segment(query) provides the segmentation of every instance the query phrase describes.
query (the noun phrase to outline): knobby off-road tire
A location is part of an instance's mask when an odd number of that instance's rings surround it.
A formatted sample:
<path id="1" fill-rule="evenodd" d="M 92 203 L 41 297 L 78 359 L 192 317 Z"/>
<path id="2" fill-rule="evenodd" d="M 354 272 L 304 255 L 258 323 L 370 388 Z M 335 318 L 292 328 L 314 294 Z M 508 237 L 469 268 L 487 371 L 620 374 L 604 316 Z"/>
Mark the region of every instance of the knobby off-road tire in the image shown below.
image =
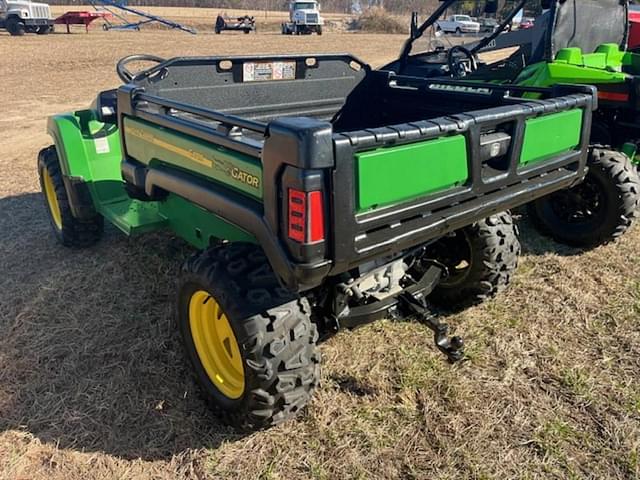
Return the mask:
<path id="1" fill-rule="evenodd" d="M 102 216 L 98 215 L 88 220 L 80 220 L 74 217 L 70 207 L 66 190 L 64 184 L 58 157 L 55 146 L 51 146 L 39 152 L 38 161 L 38 169 L 41 187 L 43 194 L 45 206 L 49 214 L 50 223 L 59 242 L 67 247 L 82 248 L 91 246 L 100 241 L 104 228 L 104 220 Z"/>
<path id="2" fill-rule="evenodd" d="M 589 171 L 583 183 L 572 188 L 553 193 L 528 205 L 528 212 L 533 223 L 541 233 L 570 246 L 589 248 L 608 243 L 620 237 L 630 228 L 637 217 L 640 203 L 640 180 L 637 171 L 627 156 L 622 153 L 601 147 L 594 147 L 590 150 L 588 163 Z"/>
<path id="3" fill-rule="evenodd" d="M 449 273 L 432 293 L 429 298 L 432 302 L 443 307 L 456 309 L 480 303 L 492 297 L 507 287 L 517 267 L 521 248 L 518 238 L 518 230 L 509 211 L 492 216 L 455 232 L 451 235 L 440 240 L 425 255 L 442 262 L 448 267 Z"/>
<path id="4" fill-rule="evenodd" d="M 242 430 L 254 430 L 268 427 L 292 418 L 307 404 L 320 380 L 320 355 L 316 348 L 319 332 L 310 317 L 310 306 L 306 300 L 282 288 L 261 250 L 253 245 L 238 243 L 215 247 L 195 255 L 186 261 L 180 282 L 177 317 L 187 356 L 193 365 L 196 379 L 214 409 L 224 421 Z M 216 365 L 207 362 L 206 348 L 191 310 L 195 293 L 204 291 L 212 298 L 208 300 L 217 302 L 234 334 L 223 340 L 229 359 L 233 362 L 232 353 L 240 353 L 241 361 L 237 366 L 242 372 L 231 372 L 234 388 L 227 388 L 215 374 Z M 215 354 L 215 332 L 209 338 L 208 344 Z M 242 375 L 242 385 L 237 387 L 238 373 Z M 200 349 L 196 346 L 200 338 Z"/>

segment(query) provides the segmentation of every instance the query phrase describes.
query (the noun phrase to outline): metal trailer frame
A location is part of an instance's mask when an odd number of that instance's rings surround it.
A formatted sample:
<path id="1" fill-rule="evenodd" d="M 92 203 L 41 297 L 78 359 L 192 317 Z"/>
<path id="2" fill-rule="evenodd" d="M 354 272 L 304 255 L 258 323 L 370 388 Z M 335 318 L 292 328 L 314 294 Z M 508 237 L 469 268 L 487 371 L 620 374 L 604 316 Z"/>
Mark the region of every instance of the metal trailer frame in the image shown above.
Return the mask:
<path id="1" fill-rule="evenodd" d="M 152 23 L 158 23 L 166 26 L 172 29 L 177 29 L 192 34 L 197 34 L 196 30 L 192 28 L 167 19 L 144 11 L 132 8 L 126 5 L 126 0 L 89 0 L 89 3 L 97 10 L 99 10 L 98 5 L 105 10 L 123 22 L 122 24 L 114 24 L 105 19 L 104 30 L 140 30 L 141 26 Z M 122 15 L 111 9 L 120 10 L 137 16 L 145 19 L 136 22 L 132 22 Z"/>

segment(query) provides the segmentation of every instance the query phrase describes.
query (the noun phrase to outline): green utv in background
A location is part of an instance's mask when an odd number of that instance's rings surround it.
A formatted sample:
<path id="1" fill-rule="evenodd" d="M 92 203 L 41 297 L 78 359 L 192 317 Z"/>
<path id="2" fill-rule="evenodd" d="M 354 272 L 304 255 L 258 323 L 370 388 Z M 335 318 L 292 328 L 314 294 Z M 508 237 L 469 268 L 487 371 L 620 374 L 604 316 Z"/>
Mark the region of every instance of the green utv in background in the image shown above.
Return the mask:
<path id="1" fill-rule="evenodd" d="M 427 39 L 430 28 L 444 12 L 459 0 L 446 0 L 432 17 L 418 28 L 415 14 L 412 24 L 412 33 L 400 59 L 383 68 L 406 75 L 430 78 L 445 76 L 475 82 L 491 82 L 531 87 L 546 87 L 559 84 L 583 84 L 597 86 L 599 105 L 593 119 L 588 175 L 583 183 L 568 190 L 557 192 L 529 204 L 528 209 L 534 224 L 543 232 L 562 242 L 573 246 L 590 247 L 605 243 L 621 236 L 637 218 L 640 199 L 640 180 L 638 176 L 636 151 L 640 136 L 640 79 L 640 55 L 625 51 L 628 27 L 628 2 L 621 0 L 520 1 L 512 5 L 496 32 L 473 44 L 447 48 L 442 43 L 417 54 L 420 38 Z M 541 7 L 545 10 L 531 29 L 504 33 L 522 7 Z M 506 52 L 507 57 L 493 62 L 480 62 L 478 55 L 500 52 Z M 542 141 L 553 141 L 549 136 Z"/>
<path id="2" fill-rule="evenodd" d="M 173 232 L 199 251 L 185 262 L 177 295 L 177 321 L 198 382 L 226 420 L 242 428 L 264 428 L 292 417 L 304 407 L 320 379 L 317 341 L 343 328 L 353 328 L 382 318 L 414 316 L 433 331 L 436 345 L 452 362 L 463 357 L 463 343 L 429 312 L 427 300 L 454 303 L 471 298 L 478 301 L 504 288 L 516 266 L 520 248 L 508 210 L 577 183 L 584 179 L 595 91 L 592 87 L 517 88 L 486 84 L 478 91 L 465 91 L 461 82 L 449 80 L 435 82 L 378 71 L 347 55 L 321 55 L 262 57 L 204 57 L 164 59 L 143 55 L 121 59 L 116 70 L 125 85 L 99 94 L 91 108 L 53 116 L 47 126 L 55 144 L 41 151 L 38 164 L 41 183 L 55 236 L 67 247 L 85 247 L 98 242 L 106 220 L 128 235 L 163 229 Z M 127 65 L 143 60 L 156 64 L 133 75 Z M 527 93 L 539 96 L 534 102 L 524 98 Z"/>

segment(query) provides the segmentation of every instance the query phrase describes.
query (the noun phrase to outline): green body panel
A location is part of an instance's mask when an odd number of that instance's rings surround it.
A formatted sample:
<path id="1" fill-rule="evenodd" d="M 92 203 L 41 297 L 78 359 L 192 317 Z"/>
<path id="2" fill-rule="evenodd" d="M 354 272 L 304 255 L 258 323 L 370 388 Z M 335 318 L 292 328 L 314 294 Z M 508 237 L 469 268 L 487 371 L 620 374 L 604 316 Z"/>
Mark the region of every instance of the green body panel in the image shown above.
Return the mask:
<path id="1" fill-rule="evenodd" d="M 558 84 L 589 84 L 593 85 L 604 84 L 614 84 L 626 82 L 627 75 L 623 73 L 599 69 L 576 65 L 561 63 L 547 63 L 541 62 L 530 66 L 524 69 L 516 79 L 514 83 L 525 86 L 549 87 Z"/>
<path id="2" fill-rule="evenodd" d="M 262 200 L 262 170 L 261 163 L 258 159 L 229 150 L 183 134 L 136 119 L 125 118 L 124 125 L 125 142 L 128 155 L 142 163 L 150 165 L 156 162 L 165 163 L 214 180 L 233 188 L 258 200 Z"/>
<path id="3" fill-rule="evenodd" d="M 130 198 L 124 188 L 120 167 L 122 156 L 119 130 L 116 126 L 99 122 L 94 111 L 86 110 L 50 117 L 47 130 L 55 142 L 63 174 L 85 183 L 91 195 L 96 211 L 126 234 L 131 235 L 166 228 L 198 248 L 206 248 L 212 242 L 217 240 L 240 241 L 256 241 L 248 233 L 194 204 L 174 195 L 169 195 L 165 200 L 158 202 L 144 202 Z"/>
<path id="4" fill-rule="evenodd" d="M 357 195 L 359 212 L 365 210 L 406 200 L 447 189 L 465 183 L 468 178 L 467 150 L 465 137 L 459 135 L 450 137 L 397 147 L 382 148 L 369 152 L 356 154 L 356 163 L 358 191 Z"/>
<path id="5" fill-rule="evenodd" d="M 525 86 L 531 86 L 546 87 L 562 83 L 567 84 L 588 84 L 592 85 L 624 83 L 629 77 L 629 73 L 640 72 L 640 56 L 632 53 L 621 51 L 617 45 L 605 44 L 598 47 L 594 53 L 584 53 L 578 48 L 566 48 L 559 51 L 554 62 L 542 62 L 531 65 L 524 69 L 513 83 Z"/>
<path id="6" fill-rule="evenodd" d="M 630 77 L 640 75 L 640 55 L 622 50 L 615 44 L 602 44 L 592 53 L 583 53 L 580 48 L 566 48 L 559 51 L 554 61 L 548 63 L 542 62 L 526 67 L 513 83 L 524 86 L 549 87 L 558 84 L 584 84 L 597 86 L 626 83 Z M 631 155 L 632 159 L 636 164 L 640 164 L 639 156 Z M 527 94 L 526 98 L 538 98 L 539 94 Z"/>
<path id="7" fill-rule="evenodd" d="M 104 124 L 96 120 L 95 112 L 90 109 L 73 113 L 66 113 L 50 117 L 48 123 L 48 133 L 54 138 L 63 173 L 69 176 L 80 177 L 88 181 L 113 180 L 120 180 L 120 162 L 122 156 L 117 126 Z"/>
<path id="8" fill-rule="evenodd" d="M 580 108 L 527 120 L 525 124 L 525 132 L 520 161 L 522 165 L 543 161 L 559 154 L 573 150 L 580 144 L 583 118 L 583 112 Z"/>
<path id="9" fill-rule="evenodd" d="M 237 241 L 256 243 L 255 238 L 251 235 L 238 227 L 229 223 L 205 209 L 176 195 L 171 194 L 166 200 L 159 202 L 158 209 L 161 216 L 167 219 L 168 227 L 186 241 L 200 249 L 205 249 L 219 240 L 226 240 L 232 242 L 239 242 Z"/>

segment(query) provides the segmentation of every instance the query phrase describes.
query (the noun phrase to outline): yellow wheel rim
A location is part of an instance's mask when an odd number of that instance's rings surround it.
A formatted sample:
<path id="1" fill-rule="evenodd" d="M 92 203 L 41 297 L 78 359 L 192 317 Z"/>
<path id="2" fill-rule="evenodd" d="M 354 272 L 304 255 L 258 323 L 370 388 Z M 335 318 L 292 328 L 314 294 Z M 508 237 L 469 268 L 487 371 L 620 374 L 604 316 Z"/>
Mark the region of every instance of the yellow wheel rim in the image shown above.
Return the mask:
<path id="1" fill-rule="evenodd" d="M 208 292 L 199 290 L 192 295 L 189 305 L 189 318 L 191 333 L 199 359 L 209 378 L 223 395 L 232 399 L 238 399 L 244 392 L 244 372 L 242 359 L 238 343 L 227 317 L 218 303 Z"/>
<path id="2" fill-rule="evenodd" d="M 62 216 L 53 181 L 47 168 L 43 168 L 43 176 L 44 192 L 51 215 L 55 225 L 60 231 L 62 228 Z"/>

